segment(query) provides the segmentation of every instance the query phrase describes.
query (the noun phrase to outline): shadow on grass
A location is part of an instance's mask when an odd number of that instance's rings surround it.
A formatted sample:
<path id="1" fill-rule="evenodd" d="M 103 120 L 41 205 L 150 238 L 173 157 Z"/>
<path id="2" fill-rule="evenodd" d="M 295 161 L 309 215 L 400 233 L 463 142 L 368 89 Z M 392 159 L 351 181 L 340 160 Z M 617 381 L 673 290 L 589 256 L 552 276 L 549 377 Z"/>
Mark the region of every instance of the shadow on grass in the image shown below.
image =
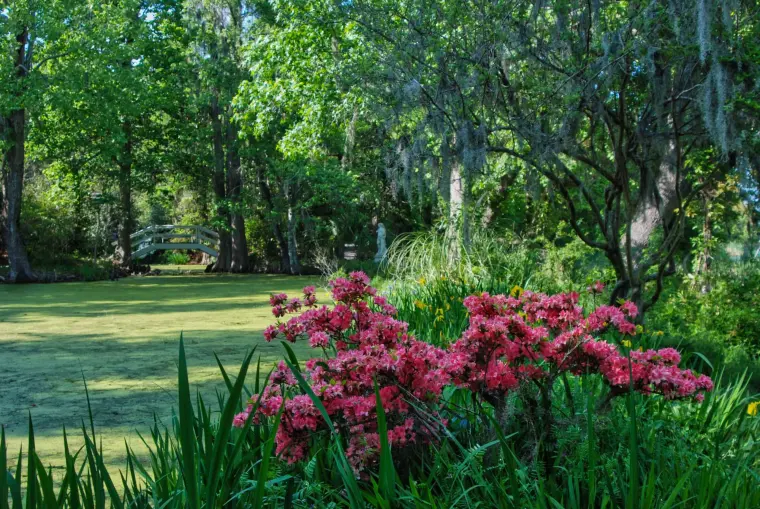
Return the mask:
<path id="1" fill-rule="evenodd" d="M 0 322 L 16 322 L 28 320 L 25 316 L 71 317 L 93 317 L 105 314 L 159 314 L 201 311 L 205 312 L 226 311 L 234 309 L 269 308 L 268 299 L 270 294 L 282 291 L 296 295 L 304 285 L 313 284 L 314 280 L 304 277 L 257 275 L 201 275 L 197 276 L 141 277 L 126 278 L 116 281 L 105 281 L 85 283 L 65 283 L 49 285 L 0 286 Z"/>

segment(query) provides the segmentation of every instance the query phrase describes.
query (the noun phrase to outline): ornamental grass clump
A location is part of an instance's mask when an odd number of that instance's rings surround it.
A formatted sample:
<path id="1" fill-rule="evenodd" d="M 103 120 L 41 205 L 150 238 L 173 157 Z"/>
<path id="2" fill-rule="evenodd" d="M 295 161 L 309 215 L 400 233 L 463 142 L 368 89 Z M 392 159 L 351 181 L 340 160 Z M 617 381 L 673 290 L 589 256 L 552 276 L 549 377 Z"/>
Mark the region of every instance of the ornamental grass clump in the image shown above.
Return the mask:
<path id="1" fill-rule="evenodd" d="M 356 272 L 330 282 L 334 306 L 318 306 L 313 286 L 305 288 L 303 298 L 289 298 L 284 294 L 274 295 L 269 299 L 278 322 L 265 330 L 265 340 L 307 341 L 324 354 L 305 363 L 305 368 L 294 373 L 294 366 L 280 363 L 260 397 L 255 395 L 245 411 L 236 417 L 235 424 L 242 427 L 249 418 L 273 417 L 282 411 L 275 452 L 291 464 L 307 458 L 314 437 L 333 428 L 345 441 L 347 458 L 357 476 L 374 468 L 379 459 L 381 437 L 378 428 L 376 387 L 385 416 L 388 443 L 394 451 L 438 441 L 447 436 L 448 416 L 455 414 L 444 395 L 445 388 L 468 390 L 473 398 L 493 408 L 492 420 L 503 425 L 510 396 L 522 398 L 523 419 L 540 431 L 541 459 L 550 464 L 554 446 L 551 393 L 555 381 L 568 376 L 600 376 L 609 389 L 603 403 L 608 406 L 614 397 L 635 392 L 645 395 L 660 395 L 669 400 L 684 399 L 702 400 L 704 392 L 714 388 L 710 378 L 679 367 L 680 354 L 672 348 L 639 351 L 624 347 L 625 338 L 636 335 L 636 328 L 631 321 L 639 312 L 631 301 L 615 306 L 600 306 L 588 312 L 581 307 L 578 293 L 548 295 L 527 291 L 510 296 L 483 293 L 463 299 L 470 321 L 462 336 L 444 349 L 418 340 L 408 331 L 408 324 L 395 318 L 397 310 L 371 286 L 365 273 Z M 295 374 L 310 385 L 312 394 L 305 394 Z M 281 320 L 288 313 L 296 316 Z"/>

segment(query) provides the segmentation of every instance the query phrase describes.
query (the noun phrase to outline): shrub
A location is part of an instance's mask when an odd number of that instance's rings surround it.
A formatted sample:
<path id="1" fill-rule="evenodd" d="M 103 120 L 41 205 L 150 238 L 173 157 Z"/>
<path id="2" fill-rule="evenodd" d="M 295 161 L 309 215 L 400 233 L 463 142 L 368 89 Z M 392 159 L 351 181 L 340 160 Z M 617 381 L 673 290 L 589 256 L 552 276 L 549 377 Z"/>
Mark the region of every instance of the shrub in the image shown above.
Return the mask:
<path id="1" fill-rule="evenodd" d="M 694 281 L 685 280 L 675 291 L 670 293 L 653 314 L 653 324 L 667 331 L 672 335 L 687 338 L 707 336 L 719 343 L 744 347 L 753 357 L 760 357 L 760 315 L 757 311 L 760 307 L 760 261 L 744 263 L 725 263 L 717 265 L 711 272 L 708 279 L 704 276 Z"/>
<path id="2" fill-rule="evenodd" d="M 33 194 L 29 192 L 24 195 L 22 215 L 22 234 L 31 262 L 37 265 L 49 267 L 58 264 L 61 259 L 73 254 L 75 249 L 83 247 L 82 234 L 76 229 L 82 219 L 77 216 L 72 204 L 65 201 L 57 201 L 53 199 L 46 193 Z"/>
<path id="3" fill-rule="evenodd" d="M 348 460 L 356 473 L 364 473 L 379 460 L 380 440 L 377 408 L 383 407 L 387 420 L 387 439 L 391 448 L 404 449 L 438 440 L 444 435 L 451 409 L 443 399 L 445 389 L 466 389 L 474 401 L 491 406 L 496 423 L 505 427 L 507 414 L 533 431 L 531 436 L 547 469 L 551 469 L 557 450 L 552 388 L 560 379 L 567 383 L 567 374 L 578 376 L 600 375 L 608 388 L 600 406 L 607 407 L 615 397 L 636 392 L 647 395 L 658 394 L 667 399 L 693 398 L 700 401 L 714 385 L 708 377 L 678 368 L 680 354 L 673 348 L 641 351 L 631 349 L 631 340 L 638 330 L 629 320 L 637 315 L 637 307 L 628 301 L 618 306 L 600 306 L 585 315 L 577 293 L 547 295 L 528 291 L 511 296 L 482 294 L 467 296 L 463 302 L 469 314 L 469 324 L 461 337 L 445 349 L 416 340 L 408 331 L 407 323 L 395 319 L 396 309 L 372 288 L 366 275 L 356 271 L 347 278 L 338 278 L 331 283 L 335 308 L 317 307 L 314 287 L 305 287 L 303 300 L 278 294 L 271 297 L 272 311 L 277 318 L 306 309 L 302 314 L 268 327 L 264 334 L 268 342 L 280 336 L 290 342 L 307 339 L 312 347 L 324 351 L 324 357 L 308 360 L 302 372 L 293 361 L 280 363 L 261 398 L 253 400 L 235 421 L 239 427 L 249 420 L 282 415 L 276 440 L 278 453 L 291 462 L 307 459 L 314 435 L 334 428 L 345 441 Z M 516 414 L 509 410 L 510 398 L 516 397 L 523 411 Z"/>
<path id="4" fill-rule="evenodd" d="M 166 254 L 165 257 L 166 263 L 172 265 L 187 265 L 190 261 L 190 257 L 186 252 L 173 251 Z"/>
<path id="5" fill-rule="evenodd" d="M 447 230 L 442 232 L 436 231 L 415 232 L 402 235 L 396 238 L 389 248 L 384 266 L 387 273 L 397 281 L 411 281 L 421 278 L 431 281 L 445 277 L 452 280 L 469 281 L 477 281 L 491 279 L 502 279 L 512 281 L 516 284 L 524 283 L 531 275 L 537 259 L 535 254 L 517 244 L 513 244 L 482 231 L 474 235 L 469 246 L 465 246 L 461 234 L 457 231 Z"/>

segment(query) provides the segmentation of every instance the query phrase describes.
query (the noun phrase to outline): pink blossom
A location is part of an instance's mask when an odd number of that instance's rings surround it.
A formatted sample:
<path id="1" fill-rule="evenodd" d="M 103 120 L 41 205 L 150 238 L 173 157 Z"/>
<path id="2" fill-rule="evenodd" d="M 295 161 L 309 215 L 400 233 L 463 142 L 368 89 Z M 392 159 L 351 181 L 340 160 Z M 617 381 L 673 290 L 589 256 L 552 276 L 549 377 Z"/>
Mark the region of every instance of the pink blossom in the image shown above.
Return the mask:
<path id="1" fill-rule="evenodd" d="M 309 339 L 309 343 L 312 348 L 326 348 L 329 344 L 329 336 L 323 331 L 316 331 L 310 335 Z"/>
<path id="2" fill-rule="evenodd" d="M 269 302 L 272 307 L 280 305 L 284 303 L 287 299 L 287 295 L 283 293 L 278 293 L 280 294 L 271 294 Z"/>
<path id="3" fill-rule="evenodd" d="M 288 313 L 294 313 L 300 310 L 302 306 L 302 304 L 301 300 L 297 298 L 293 298 L 288 301 L 286 308 Z"/>

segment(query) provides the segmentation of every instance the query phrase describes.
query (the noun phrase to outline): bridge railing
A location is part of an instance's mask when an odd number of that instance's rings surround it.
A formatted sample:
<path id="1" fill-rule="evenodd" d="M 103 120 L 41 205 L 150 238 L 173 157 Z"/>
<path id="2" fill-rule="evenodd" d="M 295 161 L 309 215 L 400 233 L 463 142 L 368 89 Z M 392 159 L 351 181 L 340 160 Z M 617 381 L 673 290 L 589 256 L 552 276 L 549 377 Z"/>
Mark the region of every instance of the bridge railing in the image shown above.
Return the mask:
<path id="1" fill-rule="evenodd" d="M 219 243 L 219 237 L 218 233 L 199 225 L 163 225 L 159 226 L 150 226 L 131 235 L 131 242 L 133 247 L 137 245 L 143 247 L 150 244 L 168 244 L 177 241 L 184 244 L 205 244 L 214 247 L 218 247 Z"/>
<path id="2" fill-rule="evenodd" d="M 198 249 L 218 257 L 219 241 L 219 234 L 201 225 L 151 225 L 130 235 L 133 258 L 139 258 L 147 255 L 156 250 L 177 249 Z M 117 245 L 118 241 L 112 244 Z"/>

